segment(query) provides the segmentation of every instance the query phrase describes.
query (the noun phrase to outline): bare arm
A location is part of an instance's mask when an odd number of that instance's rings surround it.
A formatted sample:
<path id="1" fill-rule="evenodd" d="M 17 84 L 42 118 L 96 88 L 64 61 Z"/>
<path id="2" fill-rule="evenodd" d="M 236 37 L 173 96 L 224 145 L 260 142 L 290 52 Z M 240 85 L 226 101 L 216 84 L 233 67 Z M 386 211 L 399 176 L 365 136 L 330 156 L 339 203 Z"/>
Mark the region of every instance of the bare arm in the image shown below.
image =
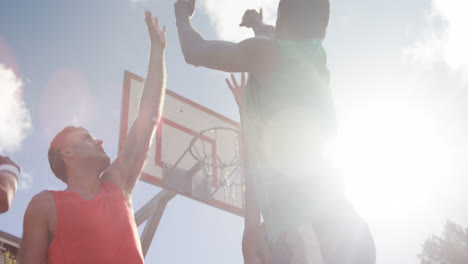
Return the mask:
<path id="1" fill-rule="evenodd" d="M 215 40 L 205 40 L 193 27 L 190 20 L 189 12 L 190 2 L 183 0 L 178 0 L 175 4 L 176 21 L 178 30 L 180 44 L 186 61 L 190 64 L 229 72 L 248 72 L 256 74 L 262 74 L 270 69 L 271 65 L 275 65 L 279 54 L 279 50 L 276 44 L 273 40 L 264 38 L 253 38 L 245 40 L 239 43 Z"/>
<path id="2" fill-rule="evenodd" d="M 48 213 L 49 203 L 53 197 L 49 197 L 53 194 L 42 192 L 32 198 L 25 212 L 23 226 L 23 235 L 20 248 L 20 263 L 25 264 L 42 264 L 47 262 L 47 254 L 49 243 L 49 236 Z"/>
<path id="3" fill-rule="evenodd" d="M 16 193 L 19 174 L 19 166 L 14 163 L 10 158 L 6 157 L 0 156 L 0 213 L 4 213 L 4 212 L 8 211 L 12 203 L 12 201 Z"/>
<path id="4" fill-rule="evenodd" d="M 261 214 L 255 194 L 254 181 L 253 176 L 247 168 L 244 168 L 245 184 L 245 206 L 244 229 L 242 244 L 242 248 L 245 264 L 262 264 L 262 259 L 259 255 L 263 246 L 264 235 L 261 226 Z M 244 89 L 246 84 L 245 73 L 242 72 L 240 86 L 232 73 L 231 75 L 232 82 L 226 77 L 226 83 L 233 94 L 237 103 L 240 115 L 242 115 L 242 102 Z M 242 157 L 244 160 L 247 153 L 243 152 Z"/>
<path id="5" fill-rule="evenodd" d="M 273 39 L 275 38 L 275 27 L 271 25 L 266 24 L 263 22 L 261 22 L 256 25 L 252 27 L 253 30 L 256 37 L 261 36 Z"/>
<path id="6" fill-rule="evenodd" d="M 273 39 L 275 38 L 275 27 L 271 25 L 269 25 L 263 22 L 263 13 L 261 8 L 259 13 L 256 10 L 252 9 L 247 9 L 242 17 L 242 21 L 239 26 L 243 27 L 252 28 L 256 37 L 261 36 Z"/>
<path id="7" fill-rule="evenodd" d="M 258 253 L 261 249 L 263 236 L 263 231 L 260 225 L 260 210 L 255 196 L 252 176 L 247 171 L 245 179 L 245 207 L 244 230 L 242 243 L 242 247 L 244 258 L 245 264 L 256 263 L 259 261 L 259 257 Z"/>
<path id="8" fill-rule="evenodd" d="M 152 14 L 146 10 L 145 18 L 151 41 L 151 51 L 147 76 L 142 94 L 138 116 L 131 128 L 126 141 L 121 152 L 109 169 L 104 175 L 104 179 L 116 183 L 124 192 L 127 198 L 130 196 L 134 186 L 139 178 L 151 141 L 154 132 L 161 117 L 165 92 L 166 78 L 165 60 L 164 54 L 166 46 L 166 27 L 160 30 L 157 18 L 153 18 Z"/>
<path id="9" fill-rule="evenodd" d="M 10 208 L 17 189 L 17 179 L 15 175 L 11 173 L 2 171 L 0 171 L 0 213 L 2 213 L 7 212 Z"/>

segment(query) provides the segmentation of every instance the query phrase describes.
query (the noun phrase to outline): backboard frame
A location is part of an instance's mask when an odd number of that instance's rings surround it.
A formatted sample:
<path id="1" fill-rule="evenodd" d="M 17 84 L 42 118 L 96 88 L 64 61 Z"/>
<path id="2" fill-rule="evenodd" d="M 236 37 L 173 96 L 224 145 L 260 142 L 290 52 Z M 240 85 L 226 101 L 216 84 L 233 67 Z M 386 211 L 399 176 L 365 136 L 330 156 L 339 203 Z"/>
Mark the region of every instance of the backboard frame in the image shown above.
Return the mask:
<path id="1" fill-rule="evenodd" d="M 131 90 L 133 81 L 144 83 L 144 78 L 141 77 L 128 71 L 124 71 L 124 77 L 122 99 L 122 105 L 120 125 L 119 148 L 119 154 L 127 137 L 129 119 Z M 165 119 L 164 112 L 160 122 L 158 125 L 154 140 L 156 141 L 154 145 L 156 147 L 155 154 L 155 158 L 152 162 L 157 166 L 163 168 L 164 164 L 161 158 L 162 136 L 164 132 L 162 129 L 163 124 L 174 128 L 191 136 L 196 136 L 200 131 L 193 130 L 166 118 Z M 166 97 L 172 97 L 205 113 L 231 125 L 240 131 L 240 124 L 226 117 L 188 99 L 166 88 Z M 244 216 L 245 202 L 243 187 L 241 187 L 241 191 L 239 199 L 241 199 L 241 207 L 237 207 L 216 199 L 212 199 L 208 202 L 180 193 L 179 194 L 198 201 L 239 216 Z M 145 182 L 159 187 L 165 189 L 169 188 L 163 185 L 162 179 L 153 176 L 147 173 L 142 172 L 140 179 Z M 201 139 L 210 144 L 212 153 L 216 151 L 216 142 L 211 138 L 202 136 Z M 213 177 L 211 184 L 213 187 L 217 186 L 217 177 Z M 244 186 L 244 178 L 243 171 L 241 168 L 241 185 Z M 216 157 L 213 156 L 211 164 L 216 165 Z"/>

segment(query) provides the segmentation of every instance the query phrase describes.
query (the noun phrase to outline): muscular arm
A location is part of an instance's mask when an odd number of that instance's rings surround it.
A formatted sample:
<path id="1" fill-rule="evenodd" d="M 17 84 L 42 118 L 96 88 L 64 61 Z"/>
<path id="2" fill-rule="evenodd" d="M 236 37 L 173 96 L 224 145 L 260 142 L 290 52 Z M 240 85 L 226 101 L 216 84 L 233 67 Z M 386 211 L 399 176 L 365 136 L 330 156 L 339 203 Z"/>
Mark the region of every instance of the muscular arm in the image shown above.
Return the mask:
<path id="1" fill-rule="evenodd" d="M 275 27 L 271 25 L 266 24 L 263 22 L 261 22 L 256 25 L 252 27 L 253 30 L 256 37 L 262 36 L 265 37 L 273 39 L 275 38 Z"/>
<path id="2" fill-rule="evenodd" d="M 42 264 L 47 262 L 47 254 L 49 243 L 49 233 L 48 214 L 50 206 L 50 202 L 53 202 L 52 194 L 43 191 L 32 198 L 25 212 L 23 226 L 23 235 L 20 248 L 20 262 L 23 264 Z"/>
<path id="3" fill-rule="evenodd" d="M 148 151 L 155 128 L 159 122 L 162 112 L 166 81 L 166 73 L 164 53 L 166 45 L 165 27 L 161 31 L 156 17 L 153 21 L 152 15 L 147 10 L 146 17 L 146 22 L 151 40 L 151 51 L 147 76 L 145 82 L 140 104 L 139 114 L 131 128 L 126 141 L 118 157 L 106 172 L 103 177 L 105 180 L 109 180 L 117 184 L 123 190 L 125 195 L 129 197 L 138 179 Z"/>
<path id="4" fill-rule="evenodd" d="M 255 175 L 252 175 L 248 168 L 244 168 L 245 186 L 245 206 L 244 229 L 242 244 L 242 248 L 245 264 L 261 264 L 265 257 L 262 251 L 265 245 L 263 229 L 261 227 L 261 213 L 255 193 L 254 179 Z M 240 116 L 242 116 L 243 95 L 246 83 L 245 77 L 245 73 L 242 73 L 240 84 L 236 81 L 235 75 L 231 74 L 232 83 L 227 77 L 226 82 L 234 96 L 238 107 Z M 248 160 L 246 158 L 247 152 L 242 151 L 242 160 Z"/>
<path id="5" fill-rule="evenodd" d="M 186 61 L 190 64 L 228 72 L 248 72 L 256 74 L 262 74 L 270 69 L 271 65 L 275 65 L 279 54 L 279 50 L 276 44 L 273 40 L 264 38 L 253 38 L 245 40 L 239 43 L 215 40 L 205 40 L 195 29 L 192 25 L 189 17 L 185 12 L 184 8 L 185 0 L 178 0 L 175 5 L 176 13 L 176 20 L 180 44 Z"/>
<path id="6" fill-rule="evenodd" d="M 267 24 L 263 22 L 263 12 L 261 8 L 259 13 L 254 9 L 247 9 L 242 17 L 242 21 L 239 26 L 242 27 L 252 28 L 256 37 L 261 36 L 266 37 L 271 39 L 275 39 L 276 32 L 275 27 Z"/>

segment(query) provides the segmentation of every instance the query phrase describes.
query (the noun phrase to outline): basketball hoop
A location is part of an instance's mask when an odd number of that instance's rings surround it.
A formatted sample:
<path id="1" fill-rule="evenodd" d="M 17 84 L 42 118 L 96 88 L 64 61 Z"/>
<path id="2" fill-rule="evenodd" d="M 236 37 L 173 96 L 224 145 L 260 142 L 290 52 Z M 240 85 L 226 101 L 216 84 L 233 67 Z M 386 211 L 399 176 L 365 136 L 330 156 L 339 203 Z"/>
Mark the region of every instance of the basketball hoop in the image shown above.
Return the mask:
<path id="1" fill-rule="evenodd" d="M 231 195 L 234 200 L 237 198 L 234 191 L 231 190 L 237 186 L 242 186 L 239 175 L 240 175 L 240 163 L 238 143 L 238 131 L 235 129 L 227 127 L 213 127 L 200 132 L 190 141 L 189 151 L 190 155 L 202 165 L 203 175 L 211 180 L 214 175 L 216 175 L 217 188 L 210 194 L 212 195 L 218 191 L 223 186 L 225 198 L 229 195 L 229 191 L 231 191 Z M 206 138 L 210 138 L 215 140 L 216 144 L 214 153 L 215 157 L 213 156 L 213 152 L 208 151 L 207 142 Z M 235 146 L 226 146 L 226 144 L 232 144 L 233 141 Z M 226 150 L 232 151 L 226 154 Z M 224 153 L 220 151 L 224 149 Z"/>

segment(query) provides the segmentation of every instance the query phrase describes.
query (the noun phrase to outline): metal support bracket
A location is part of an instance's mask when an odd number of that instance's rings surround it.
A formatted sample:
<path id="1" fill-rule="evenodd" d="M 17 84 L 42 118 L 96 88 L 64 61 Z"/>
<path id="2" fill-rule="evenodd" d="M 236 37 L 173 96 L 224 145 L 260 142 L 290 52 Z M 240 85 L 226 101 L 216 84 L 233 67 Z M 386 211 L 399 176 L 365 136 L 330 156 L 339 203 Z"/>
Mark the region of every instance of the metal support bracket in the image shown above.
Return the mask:
<path id="1" fill-rule="evenodd" d="M 140 226 L 146 219 L 147 221 L 145 227 L 141 236 L 141 244 L 144 257 L 145 257 L 150 246 L 153 238 L 158 226 L 167 204 L 172 198 L 176 196 L 175 192 L 167 190 L 162 190 L 140 209 L 134 215 L 137 226 Z"/>

